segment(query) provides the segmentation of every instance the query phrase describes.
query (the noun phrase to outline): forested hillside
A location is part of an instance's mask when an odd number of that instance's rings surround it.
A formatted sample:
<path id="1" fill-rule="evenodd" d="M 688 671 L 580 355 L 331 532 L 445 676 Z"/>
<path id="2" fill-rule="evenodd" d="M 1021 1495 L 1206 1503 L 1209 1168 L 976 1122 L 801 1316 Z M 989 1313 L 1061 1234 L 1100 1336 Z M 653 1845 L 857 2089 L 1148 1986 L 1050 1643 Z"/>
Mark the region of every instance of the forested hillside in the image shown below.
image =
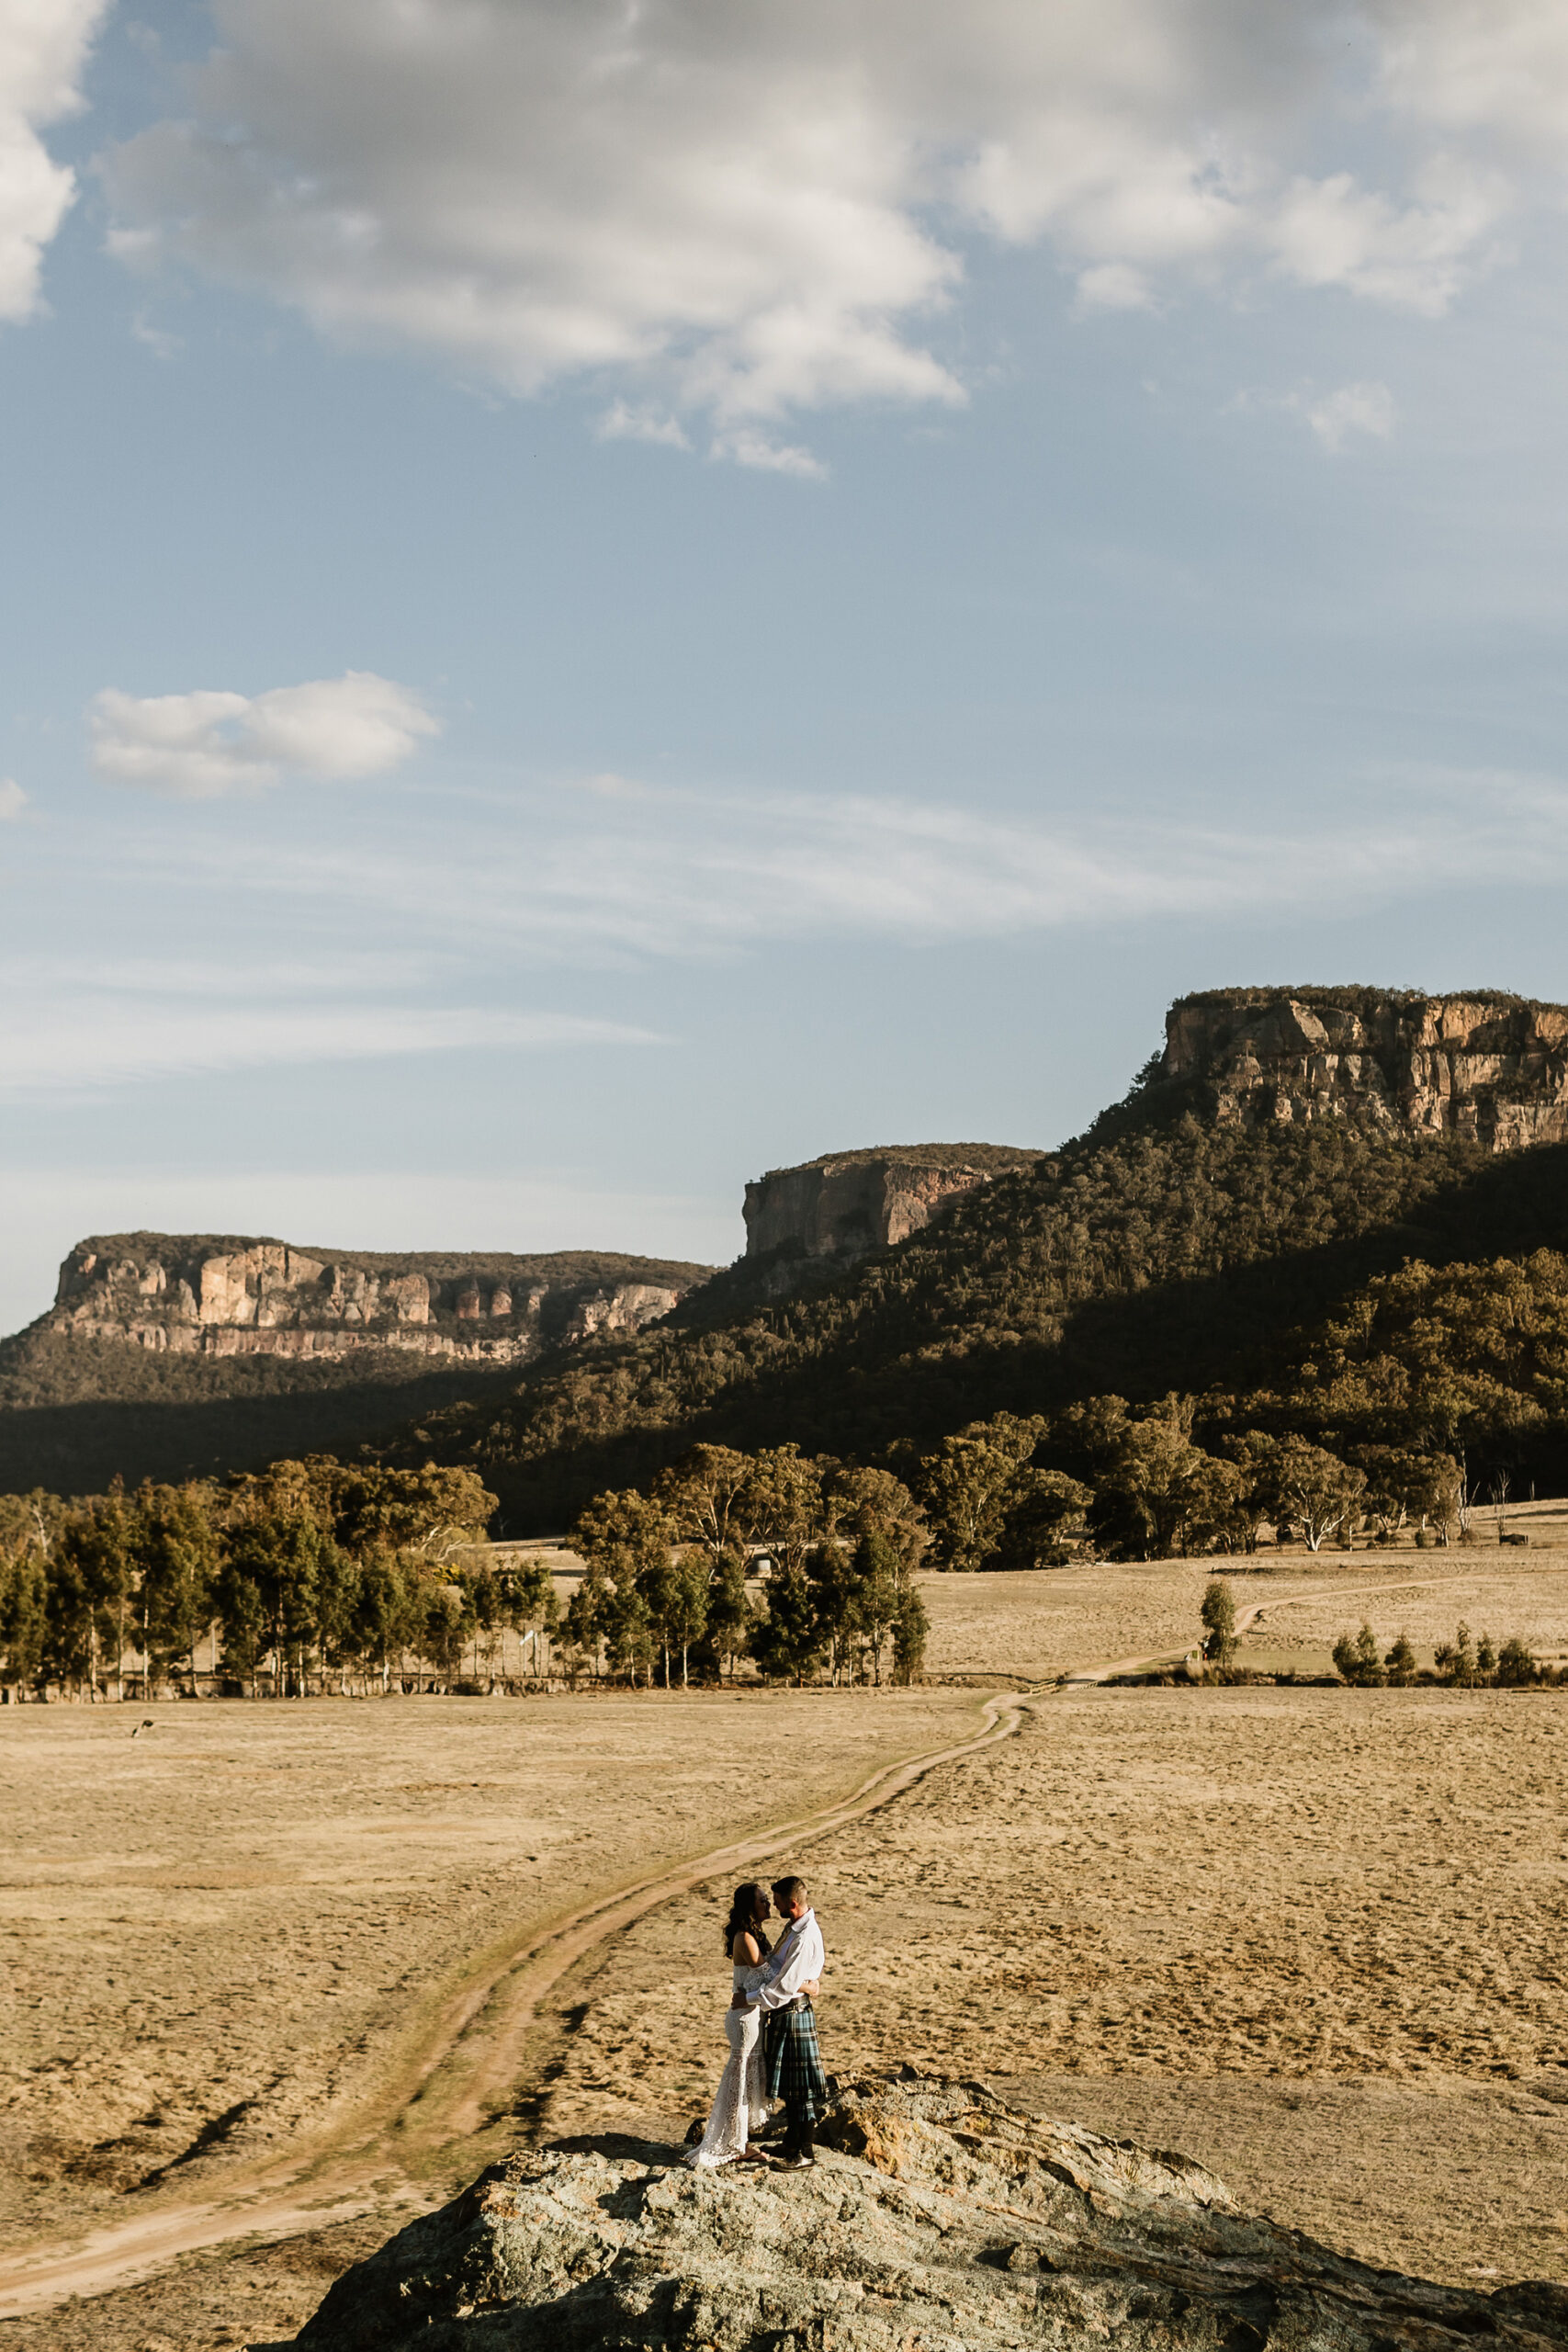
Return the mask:
<path id="1" fill-rule="evenodd" d="M 526 1376 L 499 1403 L 464 1405 L 421 1419 L 390 1452 L 391 1460 L 439 1458 L 479 1470 L 512 1529 L 560 1524 L 596 1489 L 643 1483 L 697 1441 L 750 1448 L 779 1444 L 895 1466 L 942 1435 L 998 1411 L 1043 1415 L 1107 1392 L 1138 1405 L 1177 1391 L 1200 1399 L 1199 1420 L 1219 1430 L 1254 1421 L 1307 1428 L 1337 1399 L 1359 1433 L 1379 1418 L 1364 1397 L 1353 1411 L 1343 1382 L 1328 1394 L 1309 1336 L 1325 1322 L 1353 1329 L 1366 1286 L 1404 1266 L 1470 1267 L 1469 1292 L 1519 1289 L 1516 1261 L 1568 1248 L 1568 1147 L 1550 1144 L 1497 1158 L 1470 1137 L 1369 1130 L 1349 1123 L 1248 1128 L 1213 1125 L 1192 1091 L 1156 1081 L 1152 1073 L 1078 1142 L 961 1203 L 945 1223 L 868 1261 L 818 1295 L 742 1314 L 716 1329 L 657 1330 Z M 1493 1400 L 1445 1432 L 1451 1442 L 1494 1444 L 1544 1478 L 1562 1454 L 1562 1415 L 1533 1373 L 1536 1392 L 1523 1410 Z M 1545 1260 L 1524 1281 L 1545 1299 L 1553 1280 Z M 1376 1313 L 1391 1329 L 1401 1310 L 1390 1294 Z"/>

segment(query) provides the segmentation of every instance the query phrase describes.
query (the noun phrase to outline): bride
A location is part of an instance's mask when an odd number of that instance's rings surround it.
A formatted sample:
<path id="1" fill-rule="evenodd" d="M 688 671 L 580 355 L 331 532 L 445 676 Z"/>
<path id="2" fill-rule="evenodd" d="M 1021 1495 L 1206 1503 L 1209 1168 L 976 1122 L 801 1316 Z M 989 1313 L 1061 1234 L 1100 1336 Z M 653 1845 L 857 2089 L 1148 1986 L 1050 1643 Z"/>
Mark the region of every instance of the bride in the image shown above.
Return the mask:
<path id="1" fill-rule="evenodd" d="M 767 2120 L 769 2109 L 761 2041 L 762 2012 L 757 2007 L 729 2007 L 725 2015 L 725 2030 L 731 2053 L 721 2076 L 709 2120 L 700 2143 L 687 2153 L 682 2162 L 694 2168 L 714 2168 L 747 2156 L 749 2134 L 759 2131 Z M 733 1990 L 749 1995 L 755 1990 L 772 1949 L 763 1926 L 773 1908 L 768 1890 L 758 1882 L 737 1887 L 724 1930 L 725 1950 L 731 1962 Z"/>

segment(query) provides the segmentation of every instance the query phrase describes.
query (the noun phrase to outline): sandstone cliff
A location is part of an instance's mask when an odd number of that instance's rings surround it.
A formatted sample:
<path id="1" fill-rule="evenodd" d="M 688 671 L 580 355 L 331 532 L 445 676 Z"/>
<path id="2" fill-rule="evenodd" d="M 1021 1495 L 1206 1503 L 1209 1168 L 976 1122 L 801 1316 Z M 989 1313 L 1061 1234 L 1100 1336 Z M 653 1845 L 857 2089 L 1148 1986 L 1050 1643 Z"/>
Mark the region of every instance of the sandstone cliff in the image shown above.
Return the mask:
<path id="1" fill-rule="evenodd" d="M 1490 991 L 1441 996 L 1353 988 L 1213 990 L 1183 998 L 1170 1007 L 1159 1077 L 1201 1089 L 1220 1123 L 1249 1125 L 1346 1120 L 1387 1129 L 1469 1135 L 1496 1151 L 1568 1139 L 1568 1009 Z"/>
<path id="2" fill-rule="evenodd" d="M 877 1148 L 826 1156 L 794 1168 L 773 1170 L 747 1185 L 743 1211 L 747 1232 L 747 1259 L 753 1260 L 777 1250 L 847 1263 L 874 1249 L 892 1246 L 928 1225 L 944 1208 L 1010 1169 L 1030 1165 L 1039 1154 L 998 1146 L 962 1144 Z"/>
<path id="3" fill-rule="evenodd" d="M 1375 2269 L 1235 2207 L 1223 2185 L 1189 2159 L 1104 2139 L 1071 2123 L 1036 2120 L 975 2082 L 850 2083 L 832 2099 L 815 2170 L 780 2174 L 747 2165 L 699 2175 L 672 2165 L 677 2151 L 583 2143 L 517 2154 L 339 2279 L 297 2340 L 303 2352 L 560 2352 L 594 2346 L 645 2352 L 1019 2352 L 1027 2346 L 1108 2345 L 1137 2352 L 1438 2352 L 1482 2338 L 1505 2352 L 1536 2352 L 1568 2342 L 1568 2287 L 1537 2280 L 1478 2292 Z"/>
<path id="4" fill-rule="evenodd" d="M 548 1345 L 636 1329 L 668 1312 L 711 1268 L 605 1254 L 412 1256 L 302 1250 L 270 1238 L 137 1234 L 91 1238 L 78 1244 L 61 1268 L 54 1307 L 31 1331 L 73 1340 L 121 1340 L 154 1352 L 212 1357 L 261 1356 L 339 1360 L 374 1349 L 493 1367 L 522 1363 Z"/>

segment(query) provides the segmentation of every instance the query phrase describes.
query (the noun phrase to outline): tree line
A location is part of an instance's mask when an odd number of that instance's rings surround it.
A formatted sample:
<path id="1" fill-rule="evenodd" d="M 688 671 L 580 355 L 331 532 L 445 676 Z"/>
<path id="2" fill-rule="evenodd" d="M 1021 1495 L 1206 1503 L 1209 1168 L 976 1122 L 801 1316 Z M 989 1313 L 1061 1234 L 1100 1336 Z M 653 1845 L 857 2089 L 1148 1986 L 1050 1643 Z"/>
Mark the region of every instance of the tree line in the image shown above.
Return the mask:
<path id="1" fill-rule="evenodd" d="M 734 1678 L 742 1660 L 750 1660 L 764 1679 L 803 1685 L 824 1676 L 833 1686 L 916 1681 L 923 1665 L 929 1621 L 914 1578 L 929 1540 L 924 1512 L 906 1484 L 886 1471 L 806 1454 L 790 1444 L 752 1453 L 699 1444 L 658 1476 L 646 1495 L 636 1488 L 604 1490 L 588 1501 L 569 1537 L 585 1565 L 582 1581 L 565 1611 L 562 1632 L 570 1670 L 686 1687 L 693 1676 Z"/>
<path id="2" fill-rule="evenodd" d="M 0 1498 L 0 1681 L 12 1691 L 50 1687 L 75 1695 L 148 1696 L 169 1687 L 196 1690 L 202 1650 L 210 1674 L 235 1690 L 286 1697 L 325 1687 L 388 1690 L 395 1678 L 433 1676 L 448 1685 L 460 1677 L 468 1650 L 476 1674 L 507 1626 L 533 1643 L 535 1664 L 558 1614 L 548 1567 L 475 1556 L 496 1501 L 471 1472 L 460 1469 L 389 1470 L 313 1456 L 220 1483 L 152 1484 L 70 1503 L 42 1491 Z"/>
<path id="3" fill-rule="evenodd" d="M 1431 1669 L 1423 1668 L 1406 1633 L 1402 1631 L 1386 1651 L 1382 1651 L 1369 1622 L 1363 1621 L 1357 1634 L 1342 1631 L 1332 1649 L 1333 1665 L 1342 1682 L 1359 1688 L 1406 1688 L 1424 1683 L 1466 1688 L 1517 1688 L 1560 1685 L 1568 1680 L 1568 1672 L 1537 1658 L 1521 1636 L 1509 1636 L 1499 1647 L 1485 1632 L 1476 1640 L 1467 1623 L 1460 1623 L 1453 1641 L 1436 1645 Z M 1237 1647 L 1234 1595 L 1226 1579 L 1216 1577 L 1207 1584 L 1201 1602 L 1201 1654 L 1207 1665 L 1223 1678 L 1234 1672 Z"/>
<path id="4" fill-rule="evenodd" d="M 1391 1542 L 1408 1527 L 1433 1544 L 1446 1544 L 1466 1530 L 1472 1507 L 1462 1464 L 1450 1453 L 1383 1444 L 1363 1445 L 1353 1461 L 1296 1433 L 1248 1428 L 1237 1433 L 1201 1429 L 1207 1400 L 1173 1393 L 1142 1408 L 1115 1395 L 1095 1396 L 1050 1415 L 999 1415 L 966 1425 L 925 1453 L 901 1449 L 910 1485 L 927 1514 L 933 1566 L 958 1570 L 1043 1568 L 1087 1557 L 1144 1558 L 1256 1552 L 1264 1528 L 1317 1549 L 1362 1531 Z"/>
<path id="5" fill-rule="evenodd" d="M 1499 1645 L 1484 1632 L 1476 1639 L 1466 1623 L 1460 1623 L 1453 1640 L 1437 1645 L 1431 1672 L 1421 1668 L 1406 1634 L 1402 1632 L 1388 1650 L 1382 1653 L 1369 1623 L 1363 1621 L 1357 1636 L 1343 1632 L 1332 1650 L 1335 1668 L 1344 1681 L 1357 1687 L 1408 1687 L 1421 1680 L 1464 1688 L 1517 1688 L 1561 1683 L 1564 1675 L 1536 1657 L 1521 1636 L 1511 1635 Z"/>
<path id="6" fill-rule="evenodd" d="M 610 1490 L 592 1498 L 570 1532 L 585 1574 L 563 1613 L 546 1562 L 513 1560 L 483 1542 L 496 1499 L 465 1469 L 389 1470 L 312 1456 L 222 1482 L 153 1485 L 70 1503 L 46 1492 L 0 1498 L 0 1682 L 8 1691 L 146 1699 L 165 1689 L 196 1691 L 203 1672 L 230 1692 L 289 1698 L 329 1689 L 363 1691 L 493 1678 L 498 1643 L 508 1629 L 526 1643 L 532 1674 L 671 1688 L 735 1675 L 744 1661 L 766 1680 L 909 1683 L 921 1674 L 928 1626 L 914 1575 L 929 1540 L 924 1512 L 904 1483 L 885 1471 L 807 1456 L 788 1446 L 750 1456 L 699 1446 L 664 1475 L 651 1494 Z"/>
<path id="7" fill-rule="evenodd" d="M 1411 1524 L 1433 1543 L 1463 1532 L 1470 1508 L 1462 1464 L 1449 1453 L 1371 1442 L 1350 1460 L 1291 1431 L 1199 1432 L 1207 1401 L 1173 1394 L 1142 1408 L 1111 1394 L 1046 1415 L 1001 1413 L 968 1423 L 923 1450 L 910 1442 L 890 1449 L 898 1470 L 806 1453 L 795 1443 L 750 1451 L 699 1443 L 642 1488 L 604 1488 L 582 1508 L 570 1533 L 586 1573 L 562 1619 L 548 1569 L 485 1546 L 497 1499 L 467 1468 L 391 1469 L 315 1455 L 224 1481 L 144 1486 L 70 1503 L 46 1493 L 0 1498 L 0 1684 L 128 1695 L 197 1685 L 199 1668 L 253 1694 L 391 1687 L 392 1681 L 490 1679 L 509 1631 L 526 1645 L 530 1672 L 671 1685 L 735 1674 L 744 1662 L 770 1679 L 908 1681 L 920 1674 L 928 1629 L 915 1572 L 1050 1568 L 1075 1559 L 1254 1552 L 1265 1524 L 1317 1547 L 1363 1527 L 1386 1539 Z"/>

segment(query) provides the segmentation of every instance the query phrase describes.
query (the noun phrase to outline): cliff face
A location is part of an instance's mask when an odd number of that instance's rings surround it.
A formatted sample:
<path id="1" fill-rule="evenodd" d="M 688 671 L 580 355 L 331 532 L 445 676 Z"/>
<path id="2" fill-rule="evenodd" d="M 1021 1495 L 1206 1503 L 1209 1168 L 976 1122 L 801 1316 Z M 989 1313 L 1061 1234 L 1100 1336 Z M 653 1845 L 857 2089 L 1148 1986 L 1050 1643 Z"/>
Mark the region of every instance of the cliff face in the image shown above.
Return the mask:
<path id="1" fill-rule="evenodd" d="M 71 1338 L 118 1340 L 153 1351 L 190 1355 L 341 1359 L 369 1349 L 499 1367 L 525 1362 L 545 1345 L 632 1330 L 666 1313 L 711 1270 L 688 1264 L 582 1253 L 524 1257 L 428 1258 L 306 1251 L 275 1239 L 137 1234 L 88 1238 L 76 1246 L 61 1269 L 54 1308 L 32 1329 Z"/>
<path id="2" fill-rule="evenodd" d="M 1213 1114 L 1221 1124 L 1252 1126 L 1336 1120 L 1421 1133 L 1469 1135 L 1496 1151 L 1568 1139 L 1568 1009 L 1490 992 L 1446 996 L 1348 988 L 1342 990 L 1216 990 L 1179 1000 L 1168 1012 L 1162 1078 L 1197 1083 L 1212 1092 Z"/>
<path id="3" fill-rule="evenodd" d="M 907 1238 L 953 1203 L 1011 1168 L 1032 1164 L 1037 1153 L 985 1145 L 889 1147 L 828 1157 L 791 1169 L 773 1171 L 747 1185 L 743 1211 L 747 1231 L 747 1259 L 756 1259 L 776 1250 L 845 1262 Z"/>

